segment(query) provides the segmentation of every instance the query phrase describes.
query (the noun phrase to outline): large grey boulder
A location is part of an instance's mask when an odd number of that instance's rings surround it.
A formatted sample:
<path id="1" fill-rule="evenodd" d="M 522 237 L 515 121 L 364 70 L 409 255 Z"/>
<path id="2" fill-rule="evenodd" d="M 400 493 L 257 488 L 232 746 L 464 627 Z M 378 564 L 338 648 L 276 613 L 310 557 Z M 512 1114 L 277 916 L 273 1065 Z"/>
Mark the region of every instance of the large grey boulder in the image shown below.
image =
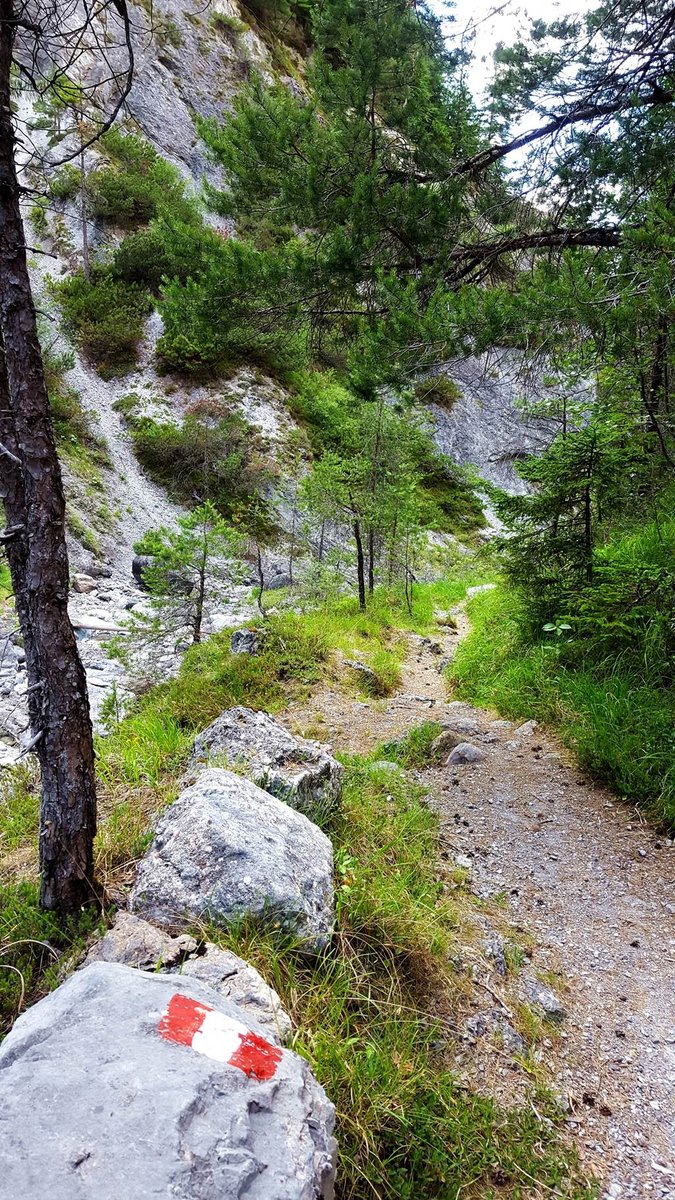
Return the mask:
<path id="1" fill-rule="evenodd" d="M 140 863 L 131 899 L 132 910 L 172 930 L 191 920 L 204 918 L 226 923 L 250 915 L 273 922 L 298 937 L 310 952 L 325 947 L 333 927 L 332 844 L 322 831 L 299 812 L 241 776 L 224 769 L 214 768 L 200 772 L 194 785 L 185 789 L 160 818 L 152 845 Z"/>
<path id="2" fill-rule="evenodd" d="M 334 1109 L 303 1059 L 272 1044 L 247 1014 L 193 978 L 146 974 L 121 965 L 100 963 L 84 968 L 20 1017 L 0 1049 L 0 1164 L 3 1194 L 26 1200 L 116 1200 L 241 1200 L 330 1200 L 333 1194 L 335 1143 L 333 1137 Z"/>
<path id="3" fill-rule="evenodd" d="M 194 740 L 193 762 L 205 762 L 221 756 L 230 765 L 240 768 L 259 786 L 316 820 L 324 818 L 334 809 L 341 796 L 344 771 L 327 747 L 317 742 L 294 736 L 269 714 L 238 706 L 225 711 Z"/>
<path id="4" fill-rule="evenodd" d="M 200 979 L 220 994 L 246 1011 L 266 1032 L 273 1040 L 289 1041 L 293 1026 L 276 991 L 269 986 L 257 970 L 231 951 L 219 947 L 209 942 L 201 943 L 185 933 L 175 937 L 131 913 L 119 912 L 110 930 L 90 949 L 84 965 L 99 961 L 119 963 L 140 969 L 187 975 Z"/>

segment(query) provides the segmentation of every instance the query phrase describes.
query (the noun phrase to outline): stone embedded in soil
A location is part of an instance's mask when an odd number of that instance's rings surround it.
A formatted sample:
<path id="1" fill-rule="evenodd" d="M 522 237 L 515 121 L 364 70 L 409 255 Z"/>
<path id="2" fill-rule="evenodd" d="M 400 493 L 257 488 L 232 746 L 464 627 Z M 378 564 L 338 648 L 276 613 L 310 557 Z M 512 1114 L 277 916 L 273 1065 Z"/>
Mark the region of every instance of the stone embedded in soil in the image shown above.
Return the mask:
<path id="1" fill-rule="evenodd" d="M 463 743 L 464 739 L 463 735 L 450 729 L 445 729 L 433 741 L 430 748 L 433 757 L 440 757 L 444 754 L 448 754 L 452 750 Z"/>
<path id="2" fill-rule="evenodd" d="M 131 899 L 131 909 L 170 930 L 200 918 L 228 924 L 249 916 L 282 928 L 299 939 L 308 952 L 316 952 L 327 944 L 332 933 L 334 908 L 332 844 L 323 832 L 302 814 L 243 777 L 226 770 L 213 768 L 201 771 L 194 785 L 185 789 L 160 818 L 152 844 L 141 861 Z"/>
<path id="3" fill-rule="evenodd" d="M 473 744 L 468 742 L 460 742 L 451 753 L 448 758 L 446 765 L 451 766 L 470 764 L 477 764 L 483 761 L 486 757 L 486 753 Z"/>
<path id="4" fill-rule="evenodd" d="M 244 1195 L 261 1200 L 332 1200 L 335 1168 L 334 1109 L 303 1058 L 272 1043 L 267 1032 L 251 1016 L 196 978 L 143 973 L 118 964 L 96 963 L 78 972 L 20 1017 L 0 1049 L 0 1094 L 3 1195 L 27 1199 L 48 1194 L 51 1200 L 137 1200 L 172 1196 L 192 1200 L 236 1200 Z"/>
<path id="5" fill-rule="evenodd" d="M 230 650 L 232 654 L 242 654 L 252 656 L 257 655 L 259 651 L 260 637 L 258 631 L 251 629 L 238 629 L 232 635 L 230 641 Z"/>
<path id="6" fill-rule="evenodd" d="M 84 573 L 75 573 L 72 586 L 75 592 L 81 594 L 87 594 L 95 591 L 98 585 L 96 580 L 89 575 Z"/>
<path id="7" fill-rule="evenodd" d="M 556 1023 L 561 1023 L 566 1016 L 566 1011 L 559 998 L 552 990 L 533 975 L 526 974 L 522 976 L 520 983 L 521 995 L 529 1003 L 540 1010 L 546 1018 Z"/>
<path id="8" fill-rule="evenodd" d="M 225 711 L 195 739 L 193 757 L 195 762 L 207 762 L 219 757 L 241 770 L 259 786 L 314 819 L 324 818 L 334 810 L 341 796 L 344 770 L 325 745 L 293 735 L 269 714 L 238 706 Z"/>
<path id="9" fill-rule="evenodd" d="M 87 954 L 85 966 L 97 961 L 114 962 L 144 970 L 153 970 L 159 967 L 169 968 L 174 966 L 196 951 L 198 944 L 196 939 L 186 934 L 173 937 L 132 913 L 119 911 L 112 926 Z"/>
<path id="10" fill-rule="evenodd" d="M 492 932 L 484 941 L 484 950 L 487 958 L 491 960 L 497 973 L 502 976 L 506 976 L 507 972 L 507 965 L 503 940 L 498 933 Z"/>
<path id="11" fill-rule="evenodd" d="M 449 729 L 455 732 L 467 735 L 475 735 L 479 733 L 480 727 L 477 721 L 473 719 L 464 717 L 458 717 L 453 719 L 449 723 Z"/>

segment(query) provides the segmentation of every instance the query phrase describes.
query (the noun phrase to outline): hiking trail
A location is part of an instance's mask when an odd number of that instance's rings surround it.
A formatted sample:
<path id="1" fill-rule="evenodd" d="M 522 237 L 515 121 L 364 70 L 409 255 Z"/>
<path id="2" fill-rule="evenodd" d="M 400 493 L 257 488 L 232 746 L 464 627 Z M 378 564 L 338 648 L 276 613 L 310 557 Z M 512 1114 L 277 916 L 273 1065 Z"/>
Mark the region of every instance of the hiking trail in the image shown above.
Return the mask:
<path id="1" fill-rule="evenodd" d="M 467 739 L 486 753 L 481 763 L 451 767 L 434 764 L 414 772 L 441 820 L 442 857 L 451 867 L 464 866 L 476 908 L 475 933 L 483 936 L 482 949 L 461 929 L 457 968 L 469 971 L 481 990 L 453 1051 L 458 1075 L 506 1103 L 520 1101 L 538 1063 L 566 1109 L 568 1129 L 588 1178 L 601 1180 L 600 1195 L 607 1200 L 675 1199 L 675 849 L 671 840 L 624 801 L 586 777 L 552 736 L 530 721 L 518 726 L 448 697 L 436 641 L 410 634 L 399 690 L 386 700 L 364 700 L 333 685 L 321 686 L 309 700 L 293 704 L 287 714 L 295 729 L 330 741 L 337 751 L 367 753 L 427 720 L 450 726 L 461 718 Z M 525 986 L 534 979 L 537 986 L 552 987 L 566 1013 L 560 1024 L 544 1021 L 528 1070 L 520 1059 L 495 1048 L 491 1041 L 497 1022 L 522 1011 Z M 468 625 L 462 607 L 453 611 L 459 630 L 439 629 L 437 642 L 447 659 Z M 516 947 L 523 960 L 517 971 L 506 967 L 500 946 Z"/>

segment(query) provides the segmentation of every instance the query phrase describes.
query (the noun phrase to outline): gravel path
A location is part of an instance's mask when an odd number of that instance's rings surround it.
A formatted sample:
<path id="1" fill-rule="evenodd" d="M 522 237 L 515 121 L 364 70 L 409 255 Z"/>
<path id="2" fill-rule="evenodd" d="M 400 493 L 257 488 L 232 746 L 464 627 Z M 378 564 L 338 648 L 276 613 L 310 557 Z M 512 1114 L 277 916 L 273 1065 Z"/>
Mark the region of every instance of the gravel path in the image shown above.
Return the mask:
<path id="1" fill-rule="evenodd" d="M 557 742 L 530 722 L 516 728 L 487 712 L 447 700 L 437 658 L 420 639 L 412 639 L 401 691 L 386 702 L 361 702 L 337 687 L 327 688 L 290 712 L 296 728 L 322 726 L 338 750 L 368 751 L 425 719 L 452 725 L 459 717 L 476 724 L 468 738 L 486 754 L 482 763 L 424 771 L 420 775 L 440 816 L 445 854 L 471 864 L 471 888 L 484 903 L 495 897 L 504 923 L 528 945 L 535 974 L 555 981 L 567 1014 L 559 1031 L 543 1042 L 549 1080 L 567 1104 L 569 1129 L 588 1175 L 602 1180 L 601 1195 L 609 1200 L 641 1200 L 646 1197 L 675 1198 L 675 850 L 673 842 L 569 763 Z M 499 1091 L 520 1089 L 523 1078 L 502 1068 Z M 498 981 L 507 1005 L 516 1001 L 518 977 Z M 446 637 L 446 653 L 458 639 Z"/>

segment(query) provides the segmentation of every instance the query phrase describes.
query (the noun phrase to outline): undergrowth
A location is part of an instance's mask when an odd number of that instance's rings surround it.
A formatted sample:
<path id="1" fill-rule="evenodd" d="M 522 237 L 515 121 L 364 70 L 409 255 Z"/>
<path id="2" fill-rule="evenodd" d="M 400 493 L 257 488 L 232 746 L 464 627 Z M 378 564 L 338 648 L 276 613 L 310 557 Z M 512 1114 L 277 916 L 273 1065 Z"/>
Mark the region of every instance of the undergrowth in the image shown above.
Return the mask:
<path id="1" fill-rule="evenodd" d="M 430 722 L 370 756 L 346 758 L 342 806 L 324 822 L 335 848 L 337 928 L 330 950 L 311 960 L 274 932 L 247 921 L 236 927 L 196 930 L 251 961 L 278 991 L 296 1026 L 292 1048 L 305 1056 L 336 1107 L 339 1150 L 338 1200 L 457 1200 L 461 1197 L 533 1197 L 550 1191 L 569 1200 L 589 1200 L 593 1193 L 579 1179 L 574 1157 L 557 1136 L 563 1116 L 550 1096 L 533 1085 L 531 1106 L 503 1109 L 487 1096 L 472 1093 L 452 1072 L 453 999 L 458 989 L 450 964 L 459 913 L 438 875 L 438 821 L 406 773 L 378 765 L 385 757 L 406 766 L 421 766 L 439 726 Z M 266 621 L 260 655 L 230 655 L 227 635 L 217 636 L 186 654 L 179 677 L 150 691 L 98 746 L 102 818 L 97 844 L 97 877 L 120 887 L 147 843 L 154 813 L 176 795 L 195 731 L 235 702 L 278 711 L 293 693 L 315 684 L 330 667 L 330 652 L 338 646 L 385 647 L 401 625 L 428 631 L 436 608 L 459 600 L 465 582 L 421 587 L 411 616 L 392 594 L 378 593 L 370 613 L 360 614 L 354 602 L 342 601 L 310 615 L 289 614 Z M 38 816 L 36 782 L 27 767 L 9 774 L 0 801 L 2 848 L 0 1003 L 7 1026 L 18 1010 L 58 983 L 95 931 L 95 918 L 87 915 L 64 931 L 39 906 L 35 879 L 12 878 L 7 868 L 14 854 L 34 853 Z"/>
<path id="2" fill-rule="evenodd" d="M 460 645 L 450 670 L 458 695 L 478 705 L 494 707 L 507 717 L 533 716 L 557 728 L 564 743 L 572 749 L 581 764 L 631 802 L 638 802 L 675 825 L 675 702 L 670 691 L 647 683 L 626 658 L 618 656 L 566 665 L 563 660 L 564 644 L 532 644 L 523 632 L 524 624 L 517 597 L 505 590 L 499 589 L 476 597 L 468 605 L 473 629 Z"/>

